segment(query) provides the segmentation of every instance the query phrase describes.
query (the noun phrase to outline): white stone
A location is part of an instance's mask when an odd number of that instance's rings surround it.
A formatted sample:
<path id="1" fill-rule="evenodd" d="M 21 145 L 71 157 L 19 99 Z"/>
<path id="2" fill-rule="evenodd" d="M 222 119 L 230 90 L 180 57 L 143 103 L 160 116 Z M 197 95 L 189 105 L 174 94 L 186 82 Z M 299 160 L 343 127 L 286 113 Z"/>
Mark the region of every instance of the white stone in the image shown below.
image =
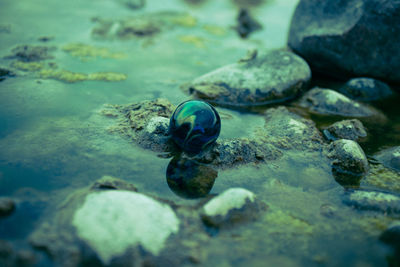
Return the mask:
<path id="1" fill-rule="evenodd" d="M 352 192 L 350 199 L 354 201 L 367 201 L 372 200 L 378 202 L 387 202 L 396 201 L 400 203 L 400 198 L 394 195 L 378 192 L 370 192 L 362 191 L 358 191 L 353 193 Z"/>
<path id="2" fill-rule="evenodd" d="M 291 127 L 289 128 L 295 132 L 295 133 L 302 134 L 307 127 L 304 123 L 298 121 L 291 118 L 290 119 L 288 123 Z"/>
<path id="3" fill-rule="evenodd" d="M 345 152 L 349 154 L 353 155 L 353 157 L 360 159 L 364 159 L 366 158 L 365 154 L 359 145 L 354 141 L 352 140 L 342 139 L 337 141 L 338 142 L 342 143 L 342 147 Z"/>
<path id="4" fill-rule="evenodd" d="M 328 89 L 324 89 L 325 94 L 327 103 L 330 104 L 335 105 L 338 100 L 339 102 L 339 100 L 343 102 L 348 103 L 352 102 L 349 98 L 335 91 Z"/>
<path id="5" fill-rule="evenodd" d="M 241 188 L 230 188 L 218 196 L 209 201 L 204 207 L 204 211 L 207 216 L 216 216 L 218 215 L 223 216 L 227 215 L 229 211 L 236 208 L 238 209 L 244 206 L 247 200 L 254 202 L 255 195 L 251 191 Z"/>
<path id="6" fill-rule="evenodd" d="M 174 212 L 168 205 L 159 202 L 149 197 L 139 193 L 124 191 L 106 191 L 88 195 L 82 207 L 75 212 L 72 223 L 76 227 L 78 236 L 94 249 L 104 264 L 109 264 L 113 257 L 123 255 L 127 249 L 140 244 L 145 249 L 156 256 L 163 249 L 166 239 L 173 233 L 177 233 L 179 229 L 179 221 Z"/>
<path id="7" fill-rule="evenodd" d="M 169 125 L 169 119 L 164 117 L 158 116 L 156 117 L 152 117 L 149 121 L 146 127 L 146 131 L 151 134 L 155 132 L 160 127 L 165 130 L 168 129 Z"/>

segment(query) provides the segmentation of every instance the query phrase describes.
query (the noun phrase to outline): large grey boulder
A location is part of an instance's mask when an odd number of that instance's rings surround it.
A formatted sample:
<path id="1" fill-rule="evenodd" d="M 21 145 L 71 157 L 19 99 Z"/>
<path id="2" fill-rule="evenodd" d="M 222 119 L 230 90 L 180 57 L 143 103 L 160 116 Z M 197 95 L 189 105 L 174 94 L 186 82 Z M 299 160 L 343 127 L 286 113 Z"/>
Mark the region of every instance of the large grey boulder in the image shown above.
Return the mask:
<path id="1" fill-rule="evenodd" d="M 299 95 L 306 88 L 311 76 L 311 72 L 309 67 L 303 59 L 291 52 L 287 51 L 274 50 L 259 54 L 256 50 L 249 54 L 247 58 L 242 59 L 238 62 L 220 68 L 195 79 L 189 84 L 183 86 L 193 97 L 204 99 L 211 102 L 229 106 L 246 106 L 261 105 L 282 102 L 292 99 Z"/>
<path id="2" fill-rule="evenodd" d="M 379 78 L 387 81 L 400 82 L 400 45 L 400 1 L 366 0 L 328 0 L 324 1 L 314 0 L 301 0 L 295 11 L 290 27 L 288 43 L 293 50 L 307 60 L 314 70 L 336 77 L 351 76 L 362 76 Z"/>

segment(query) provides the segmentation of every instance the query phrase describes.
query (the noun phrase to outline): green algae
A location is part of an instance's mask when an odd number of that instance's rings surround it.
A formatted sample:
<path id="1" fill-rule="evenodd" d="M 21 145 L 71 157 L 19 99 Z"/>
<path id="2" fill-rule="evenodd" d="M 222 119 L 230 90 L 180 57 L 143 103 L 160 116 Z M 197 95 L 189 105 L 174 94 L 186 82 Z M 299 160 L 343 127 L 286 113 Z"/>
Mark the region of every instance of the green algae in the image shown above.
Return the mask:
<path id="1" fill-rule="evenodd" d="M 95 59 L 101 57 L 99 58 L 119 59 L 123 59 L 127 57 L 127 55 L 123 53 L 113 52 L 109 49 L 105 47 L 96 47 L 96 46 L 79 43 L 72 43 L 66 45 L 62 47 L 62 50 L 70 54 L 71 56 L 76 57 L 82 61 L 87 61 Z"/>
<path id="2" fill-rule="evenodd" d="M 54 79 L 59 80 L 65 82 L 72 83 L 84 81 L 104 81 L 111 82 L 122 81 L 128 79 L 126 74 L 110 72 L 96 72 L 87 74 L 83 73 L 73 72 L 65 70 L 44 69 L 39 72 L 39 77 L 45 79 Z"/>

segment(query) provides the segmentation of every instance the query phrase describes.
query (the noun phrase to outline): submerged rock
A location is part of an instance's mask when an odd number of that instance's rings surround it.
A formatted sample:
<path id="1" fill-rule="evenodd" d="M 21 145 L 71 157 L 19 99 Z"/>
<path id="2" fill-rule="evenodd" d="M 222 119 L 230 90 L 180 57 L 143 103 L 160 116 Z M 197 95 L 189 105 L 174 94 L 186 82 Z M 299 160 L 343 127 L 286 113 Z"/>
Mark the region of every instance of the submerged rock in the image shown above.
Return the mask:
<path id="1" fill-rule="evenodd" d="M 259 216 L 260 211 L 268 209 L 266 205 L 257 201 L 254 194 L 252 192 L 242 188 L 230 188 L 206 203 L 203 207 L 201 216 L 204 223 L 209 226 L 216 227 L 228 227 L 240 222 L 253 220 Z"/>
<path id="2" fill-rule="evenodd" d="M 333 90 L 320 88 L 316 87 L 305 94 L 300 100 L 299 104 L 303 107 L 307 108 L 312 112 L 319 114 L 326 115 L 335 115 L 351 117 L 368 117 L 381 115 L 371 107 L 365 105 L 354 101 L 343 95 Z"/>
<path id="3" fill-rule="evenodd" d="M 168 29 L 172 29 L 179 26 L 184 27 L 192 27 L 197 24 L 197 20 L 187 13 L 175 12 L 157 12 L 155 13 L 143 14 L 132 17 L 125 18 L 114 20 L 99 18 L 94 18 L 93 20 L 96 24 L 92 31 L 92 35 L 96 38 L 101 39 L 117 39 L 126 40 L 130 39 L 151 37 Z"/>
<path id="4" fill-rule="evenodd" d="M 44 69 L 39 72 L 39 76 L 44 79 L 54 79 L 66 82 L 71 83 L 90 80 L 91 81 L 105 81 L 109 82 L 122 81 L 127 79 L 127 75 L 122 73 L 108 72 L 96 72 L 87 74 L 85 73 L 73 72 L 65 70 Z"/>
<path id="5" fill-rule="evenodd" d="M 400 249 L 400 221 L 395 221 L 381 234 L 380 239 L 381 241 L 389 245 L 391 245 L 397 248 L 398 249 Z"/>
<path id="6" fill-rule="evenodd" d="M 341 139 L 331 143 L 328 148 L 327 156 L 331 159 L 332 163 L 332 171 L 335 177 L 336 181 L 342 185 L 357 185 L 361 179 L 363 175 L 367 172 L 369 168 L 368 161 L 361 147 L 355 141 L 343 139 Z"/>
<path id="7" fill-rule="evenodd" d="M 94 193 L 88 195 L 82 207 L 76 211 L 72 223 L 76 227 L 78 236 L 90 245 L 97 253 L 103 263 L 109 264 L 112 258 L 123 255 L 129 247 L 140 245 L 146 250 L 156 255 L 163 249 L 166 240 L 171 234 L 179 232 L 179 221 L 174 212 L 169 206 L 160 203 L 142 194 L 132 192 L 114 191 L 106 191 L 108 192 Z"/>
<path id="8" fill-rule="evenodd" d="M 236 63 L 225 66 L 202 76 L 194 80 L 190 84 L 182 86 L 194 97 L 204 99 L 214 103 L 231 106 L 247 106 L 268 104 L 282 102 L 295 98 L 298 95 L 306 88 L 311 76 L 310 69 L 305 61 L 291 52 L 275 50 L 264 53 L 260 53 L 254 52 L 251 57 L 248 57 Z"/>
<path id="9" fill-rule="evenodd" d="M 399 172 L 400 172 L 400 146 L 396 146 L 396 147 L 389 148 L 379 152 L 379 153 L 375 155 L 375 158 L 379 161 L 385 166 L 389 168 L 393 169 Z"/>
<path id="10" fill-rule="evenodd" d="M 323 131 L 324 134 L 327 139 L 332 141 L 340 139 L 346 139 L 350 140 L 357 141 L 366 137 L 367 137 L 367 133 L 362 123 L 357 119 L 353 119 L 351 120 L 345 120 L 337 122 L 331 125 Z"/>
<path id="11" fill-rule="evenodd" d="M 391 194 L 377 191 L 365 191 L 357 190 L 353 191 L 346 195 L 344 202 L 349 205 L 353 206 L 360 209 L 381 211 L 390 214 L 396 213 L 400 213 L 400 197 L 396 195 Z"/>
<path id="12" fill-rule="evenodd" d="M 6 58 L 14 58 L 20 61 L 27 62 L 33 62 L 45 60 L 55 58 L 50 54 L 56 49 L 55 47 L 41 46 L 23 45 L 22 45 L 15 47 L 12 51 L 12 55 L 11 55 Z"/>
<path id="13" fill-rule="evenodd" d="M 1 198 L 0 199 L 0 217 L 7 216 L 8 216 L 11 214 L 12 214 L 16 207 L 14 200 L 13 200 L 9 198 L 3 197 Z"/>
<path id="14" fill-rule="evenodd" d="M 372 101 L 376 101 L 381 100 L 393 95 L 393 93 L 389 86 L 385 83 L 375 79 L 369 78 L 355 78 L 348 81 L 344 86 L 339 89 L 340 92 L 345 95 L 354 100 L 366 102 Z"/>
<path id="15" fill-rule="evenodd" d="M 400 3 L 393 1 L 360 0 L 342 1 L 330 0 L 321 2 L 317 0 L 301 0 L 295 12 L 291 23 L 288 42 L 289 46 L 309 62 L 312 68 L 319 72 L 342 78 L 344 75 L 373 77 L 396 82 L 400 82 L 400 57 L 400 15 Z"/>
<path id="16" fill-rule="evenodd" d="M 0 69 L 0 82 L 4 81 L 4 80 L 9 77 L 13 77 L 16 75 L 11 71 L 7 69 L 1 68 Z"/>

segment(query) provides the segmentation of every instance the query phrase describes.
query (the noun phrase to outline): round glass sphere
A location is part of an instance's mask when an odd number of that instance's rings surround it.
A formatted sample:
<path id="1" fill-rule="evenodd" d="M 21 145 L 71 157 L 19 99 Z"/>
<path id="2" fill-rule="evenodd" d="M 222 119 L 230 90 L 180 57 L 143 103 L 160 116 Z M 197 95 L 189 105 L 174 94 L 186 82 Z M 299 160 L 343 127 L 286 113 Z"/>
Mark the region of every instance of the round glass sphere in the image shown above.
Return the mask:
<path id="1" fill-rule="evenodd" d="M 190 153 L 198 153 L 207 146 L 215 142 L 220 134 L 221 124 L 220 117 L 216 109 L 206 102 L 198 100 L 190 100 L 180 104 L 174 112 L 170 120 L 169 131 L 172 138 L 179 147 L 183 150 Z"/>

